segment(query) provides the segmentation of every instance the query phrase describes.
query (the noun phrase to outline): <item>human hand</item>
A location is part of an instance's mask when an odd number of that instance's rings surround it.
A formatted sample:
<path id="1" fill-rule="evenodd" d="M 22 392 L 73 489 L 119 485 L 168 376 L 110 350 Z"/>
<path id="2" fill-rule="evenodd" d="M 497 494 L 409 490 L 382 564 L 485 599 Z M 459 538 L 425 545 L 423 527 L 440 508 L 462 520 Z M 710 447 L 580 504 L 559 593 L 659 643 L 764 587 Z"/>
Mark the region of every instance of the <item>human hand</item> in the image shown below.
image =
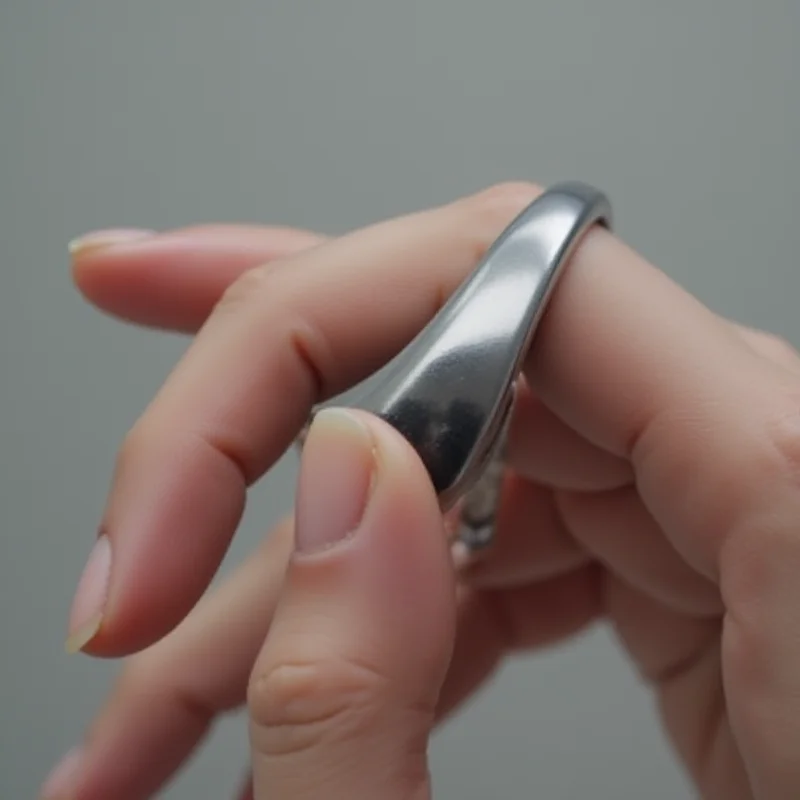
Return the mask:
<path id="1" fill-rule="evenodd" d="M 494 549 L 485 559 L 461 568 L 456 609 L 429 496 L 415 462 L 389 430 L 370 427 L 377 441 L 392 441 L 407 467 L 374 490 L 394 498 L 415 485 L 415 502 L 402 507 L 420 515 L 408 550 L 388 515 L 369 542 L 403 542 L 400 576 L 427 568 L 426 621 L 441 626 L 430 640 L 412 624 L 406 627 L 405 669 L 429 667 L 427 689 L 440 696 L 428 724 L 457 705 L 489 675 L 503 653 L 567 637 L 602 613 L 611 620 L 632 658 L 658 693 L 665 725 L 705 797 L 796 797 L 800 787 L 798 691 L 795 566 L 800 555 L 793 529 L 798 504 L 796 418 L 800 368 L 792 349 L 765 334 L 740 328 L 710 312 L 604 230 L 588 234 L 560 281 L 524 371 L 529 387 L 512 424 L 510 466 Z M 184 361 L 125 442 L 105 518 L 114 558 L 101 621 L 86 613 L 85 597 L 76 604 L 74 642 L 97 655 L 123 655 L 148 645 L 177 625 L 206 586 L 237 523 L 247 484 L 258 477 L 290 442 L 321 393 L 336 393 L 377 366 L 420 328 L 535 190 L 512 185 L 324 243 L 309 234 L 221 228 L 166 234 L 106 248 L 85 247 L 76 254 L 76 281 L 92 302 L 126 319 L 189 331 L 215 309 Z M 131 659 L 113 697 L 100 716 L 74 769 L 76 799 L 145 797 L 181 763 L 215 714 L 244 700 L 251 668 L 251 713 L 276 700 L 257 691 L 266 653 L 286 664 L 308 657 L 296 649 L 327 634 L 283 640 L 269 621 L 292 593 L 295 560 L 280 591 L 292 538 L 290 521 L 216 594 L 204 599 L 168 637 Z M 401 576 L 395 594 L 378 592 L 369 605 L 375 620 L 410 596 Z M 324 744 L 348 737 L 349 727 L 334 713 L 328 736 L 313 744 L 324 764 Z M 305 767 L 306 796 L 331 774 Z M 332 684 L 313 712 L 342 700 Z M 403 771 L 402 741 L 386 733 Z M 280 737 L 310 730 L 303 726 L 280 726 Z M 334 645 L 347 641 L 350 621 L 338 630 Z M 397 690 L 403 683 L 388 673 L 384 684 Z M 252 342 L 272 344 L 252 357 Z M 314 653 L 315 664 L 325 670 L 326 654 Z M 324 586 L 334 598 L 343 586 Z"/>

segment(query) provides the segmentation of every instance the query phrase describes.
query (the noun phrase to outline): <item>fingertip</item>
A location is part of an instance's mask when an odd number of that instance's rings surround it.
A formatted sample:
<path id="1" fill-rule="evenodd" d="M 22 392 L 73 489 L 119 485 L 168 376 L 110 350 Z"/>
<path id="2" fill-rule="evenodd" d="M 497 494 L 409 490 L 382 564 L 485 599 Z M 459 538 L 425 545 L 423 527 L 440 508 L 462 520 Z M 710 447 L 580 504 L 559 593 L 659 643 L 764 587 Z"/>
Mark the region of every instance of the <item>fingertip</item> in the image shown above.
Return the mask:
<path id="1" fill-rule="evenodd" d="M 419 454 L 404 436 L 390 424 L 375 415 L 363 410 L 352 410 L 353 415 L 362 421 L 372 433 L 375 449 L 376 464 L 381 476 L 381 486 L 390 493 L 396 503 L 413 507 L 415 513 L 425 517 L 432 524 L 444 531 L 444 522 L 437 495 L 430 476 Z"/>
<path id="2" fill-rule="evenodd" d="M 305 230 L 279 226 L 225 225 L 220 224 L 190 227 L 163 232 L 133 229 L 101 231 L 76 238 L 69 246 L 73 283 L 87 302 L 105 312 L 128 322 L 183 332 L 194 332 L 201 326 L 227 287 L 240 275 L 249 269 L 309 249 L 323 241 L 323 237 Z"/>
<path id="3" fill-rule="evenodd" d="M 358 528 L 370 498 L 376 478 L 375 447 L 371 430 L 360 417 L 345 409 L 326 408 L 316 414 L 307 434 L 303 449 L 297 496 L 297 527 L 295 543 L 297 555 L 315 554 L 343 541 Z"/>
<path id="4" fill-rule="evenodd" d="M 103 283 L 102 278 L 108 273 L 107 266 L 114 263 L 122 255 L 136 249 L 136 245 L 152 240 L 157 234 L 156 230 L 140 228 L 121 228 L 94 231 L 74 238 L 67 245 L 73 281 L 84 296 L 94 302 L 99 289 L 100 293 L 98 299 L 102 300 Z"/>
<path id="5" fill-rule="evenodd" d="M 419 455 L 398 430 L 372 413 L 359 409 L 330 407 L 317 412 L 305 439 L 298 486 L 297 509 L 297 545 L 300 550 L 324 549 L 348 537 L 357 527 L 386 528 L 385 519 L 391 518 L 390 527 L 402 526 L 411 530 L 437 531 L 436 540 L 445 542 L 443 517 L 431 479 Z"/>
<path id="6" fill-rule="evenodd" d="M 68 244 L 67 249 L 73 260 L 77 259 L 89 252 L 112 249 L 118 245 L 128 244 L 149 238 L 155 234 L 155 230 L 140 228 L 122 228 L 118 229 L 105 229 L 84 234 L 73 239 Z"/>

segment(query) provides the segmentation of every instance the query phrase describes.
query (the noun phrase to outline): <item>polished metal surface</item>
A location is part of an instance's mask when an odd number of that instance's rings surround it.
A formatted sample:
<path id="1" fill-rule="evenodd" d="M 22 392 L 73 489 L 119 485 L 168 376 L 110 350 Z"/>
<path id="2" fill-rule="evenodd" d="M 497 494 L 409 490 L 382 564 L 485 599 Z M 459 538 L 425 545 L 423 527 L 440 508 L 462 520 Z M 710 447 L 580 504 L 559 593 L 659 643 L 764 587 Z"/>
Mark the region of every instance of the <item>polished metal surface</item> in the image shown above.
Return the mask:
<path id="1" fill-rule="evenodd" d="M 512 410 L 516 379 L 559 274 L 583 234 L 594 224 L 611 225 L 611 207 L 603 193 L 582 183 L 563 183 L 550 188 L 526 208 L 499 237 L 476 268 L 431 321 L 393 360 L 357 387 L 347 405 L 372 412 L 396 428 L 414 447 L 428 470 L 444 512 L 459 502 L 462 518 L 461 538 L 472 548 L 488 544 L 502 473 L 500 464 L 507 421 Z"/>

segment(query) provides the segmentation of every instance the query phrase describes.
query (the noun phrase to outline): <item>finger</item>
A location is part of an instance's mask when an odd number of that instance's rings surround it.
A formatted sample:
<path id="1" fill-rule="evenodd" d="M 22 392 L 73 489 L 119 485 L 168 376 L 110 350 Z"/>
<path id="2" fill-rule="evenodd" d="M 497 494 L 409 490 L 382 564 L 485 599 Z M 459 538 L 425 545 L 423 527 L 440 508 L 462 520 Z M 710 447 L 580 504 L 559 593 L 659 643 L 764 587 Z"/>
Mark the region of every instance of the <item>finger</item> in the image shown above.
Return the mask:
<path id="1" fill-rule="evenodd" d="M 590 564 L 571 572 L 528 585 L 504 590 L 476 590 L 470 587 L 461 587 L 459 600 L 457 635 L 450 669 L 439 699 L 437 718 L 440 722 L 448 718 L 490 678 L 505 656 L 517 651 L 528 651 L 553 645 L 577 634 L 599 618 L 602 612 L 600 572 L 596 565 Z"/>
<path id="2" fill-rule="evenodd" d="M 128 661 L 110 696 L 91 725 L 79 750 L 79 763 L 73 763 L 66 780 L 51 781 L 43 797 L 47 800 L 68 797 L 78 800 L 99 800 L 112 797 L 118 800 L 143 800 L 152 796 L 187 759 L 209 729 L 216 716 L 244 704 L 249 674 L 269 627 L 292 546 L 293 528 L 291 520 L 280 524 L 259 549 L 215 591 L 203 599 L 170 635 Z"/>
<path id="3" fill-rule="evenodd" d="M 238 800 L 254 800 L 252 780 L 252 776 L 248 774 L 247 777 L 243 783 Z"/>
<path id="4" fill-rule="evenodd" d="M 798 375 L 761 357 L 727 324 L 602 230 L 588 234 L 559 283 L 526 368 L 531 388 L 557 414 L 593 443 L 632 460 L 641 498 L 672 544 L 696 570 L 719 582 L 726 609 L 723 644 L 730 715 L 754 786 L 763 796 L 786 796 L 786 787 L 800 786 L 800 772 L 793 744 L 800 736 L 800 643 L 789 632 L 798 628 L 800 543 L 796 530 L 800 509 L 797 474 L 800 433 L 797 410 L 800 390 Z"/>
<path id="5" fill-rule="evenodd" d="M 249 273 L 225 297 L 169 381 L 128 436 L 119 455 L 97 547 L 78 592 L 71 617 L 71 647 L 105 655 L 121 654 L 147 645 L 171 629 L 187 612 L 213 576 L 243 511 L 246 488 L 280 456 L 305 421 L 313 402 L 337 393 L 374 370 L 413 337 L 511 219 L 535 195 L 533 188 L 513 188 L 492 191 L 442 208 L 385 223 L 320 246 L 284 264 Z M 391 298 L 376 304 L 375 297 Z"/>
<path id="6" fill-rule="evenodd" d="M 529 388 L 521 381 L 509 430 L 507 460 L 517 473 L 531 481 L 546 486 L 577 491 L 596 491 L 616 488 L 632 483 L 633 472 L 629 462 L 591 443 L 566 424 L 531 392 Z"/>
<path id="7" fill-rule="evenodd" d="M 160 234 L 144 232 L 102 232 L 81 239 L 71 247 L 75 282 L 86 298 L 105 311 L 135 323 L 188 332 L 197 331 L 228 286 L 246 270 L 296 253 L 323 242 L 324 236 L 292 228 L 218 225 L 182 229 Z M 509 437 L 509 463 L 530 480 L 559 488 L 594 490 L 613 488 L 628 481 L 632 473 L 628 462 L 590 444 L 533 396 L 523 383 Z M 737 325 L 733 326 L 756 351 L 789 369 L 800 370 L 800 361 L 794 348 L 782 339 L 764 331 Z"/>
<path id="8" fill-rule="evenodd" d="M 460 579 L 473 587 L 497 589 L 522 586 L 550 579 L 573 571 L 589 562 L 591 557 L 569 532 L 562 522 L 551 490 L 524 480 L 511 472 L 504 480 L 491 548 L 474 558 L 460 558 L 456 552 Z"/>
<path id="9" fill-rule="evenodd" d="M 79 241 L 72 248 L 74 279 L 86 298 L 106 312 L 135 323 L 186 332 L 196 332 L 226 289 L 245 271 L 304 250 L 322 242 L 324 237 L 304 231 L 282 228 L 222 225 L 182 229 L 159 234 L 101 232 Z M 528 479 L 560 488 L 596 490 L 614 487 L 630 480 L 632 472 L 629 463 L 594 446 L 576 434 L 529 392 L 523 382 L 509 436 L 509 463 Z"/>
<path id="10" fill-rule="evenodd" d="M 591 561 L 597 561 L 640 591 L 674 611 L 704 617 L 717 617 L 723 609 L 718 586 L 686 563 L 668 541 L 641 501 L 634 486 L 603 492 L 556 492 L 511 475 L 505 481 L 492 546 L 481 557 L 460 561 L 460 579 L 474 587 L 496 588 L 521 586 L 568 572 Z"/>
<path id="11" fill-rule="evenodd" d="M 659 705 L 669 736 L 704 797 L 735 798 L 751 798 L 750 785 L 730 723 L 723 698 L 722 673 L 719 656 L 720 620 L 694 618 L 670 609 L 609 574 L 604 586 L 604 603 L 616 632 L 645 679 L 652 684 L 658 695 Z"/>
<path id="12" fill-rule="evenodd" d="M 405 798 L 427 796 L 427 745 L 439 694 L 451 656 L 455 629 L 455 588 L 437 499 L 420 459 L 396 431 L 371 416 L 338 410 L 320 412 L 313 423 L 304 448 L 297 502 L 296 549 L 267 641 L 253 671 L 248 698 L 250 708 L 254 798 L 289 797 Z"/>
<path id="13" fill-rule="evenodd" d="M 87 300 L 107 313 L 137 324 L 184 332 L 195 332 L 203 323 L 228 286 L 249 269 L 283 258 L 314 246 L 322 241 L 322 237 L 307 231 L 288 228 L 233 225 L 213 225 L 175 230 L 164 233 L 120 234 L 113 232 L 100 232 L 80 239 L 71 246 L 73 278 L 78 288 Z"/>
<path id="14" fill-rule="evenodd" d="M 689 668 L 709 649 L 713 647 L 719 635 L 720 619 L 694 617 L 671 609 L 608 571 L 603 580 L 603 604 L 616 632 L 642 677 L 654 685 L 665 683 Z"/>
<path id="15" fill-rule="evenodd" d="M 700 617 L 717 617 L 724 611 L 717 584 L 698 572 L 682 558 L 668 540 L 642 502 L 635 488 L 631 486 L 611 491 L 592 493 L 558 492 L 555 496 L 556 515 L 571 537 L 586 553 L 636 589 L 673 611 Z"/>
<path id="16" fill-rule="evenodd" d="M 520 586 L 576 567 L 580 563 L 593 557 L 657 601 L 683 613 L 705 616 L 721 613 L 721 599 L 715 585 L 688 565 L 668 542 L 630 484 L 632 477 L 631 464 L 584 440 L 541 403 L 522 382 L 509 435 L 508 462 L 525 480 L 513 475 L 506 481 L 491 550 L 480 558 L 466 561 L 460 576 L 471 585 L 489 587 Z M 789 368 L 796 364 L 796 357 L 790 345 L 764 332 L 733 326 L 759 354 Z M 563 501 L 556 505 L 553 494 L 542 485 L 571 490 L 558 495 Z"/>

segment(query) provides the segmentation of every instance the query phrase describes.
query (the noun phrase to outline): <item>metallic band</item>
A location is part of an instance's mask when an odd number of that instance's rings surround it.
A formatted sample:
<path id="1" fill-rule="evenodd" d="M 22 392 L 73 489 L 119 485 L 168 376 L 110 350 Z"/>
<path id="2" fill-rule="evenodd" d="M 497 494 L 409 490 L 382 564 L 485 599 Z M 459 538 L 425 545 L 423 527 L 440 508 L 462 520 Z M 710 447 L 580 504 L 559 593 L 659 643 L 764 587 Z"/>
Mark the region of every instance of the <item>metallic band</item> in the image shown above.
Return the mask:
<path id="1" fill-rule="evenodd" d="M 559 275 L 583 235 L 596 223 L 611 228 L 611 208 L 605 194 L 583 183 L 562 183 L 547 190 L 522 211 L 493 244 L 481 262 L 424 329 L 397 356 L 336 404 L 368 410 L 395 427 L 415 448 L 429 472 L 444 513 L 456 508 L 459 518 L 456 535 L 472 552 L 491 544 L 503 477 L 506 437 L 521 367 Z M 301 447 L 308 427 L 297 437 Z"/>

